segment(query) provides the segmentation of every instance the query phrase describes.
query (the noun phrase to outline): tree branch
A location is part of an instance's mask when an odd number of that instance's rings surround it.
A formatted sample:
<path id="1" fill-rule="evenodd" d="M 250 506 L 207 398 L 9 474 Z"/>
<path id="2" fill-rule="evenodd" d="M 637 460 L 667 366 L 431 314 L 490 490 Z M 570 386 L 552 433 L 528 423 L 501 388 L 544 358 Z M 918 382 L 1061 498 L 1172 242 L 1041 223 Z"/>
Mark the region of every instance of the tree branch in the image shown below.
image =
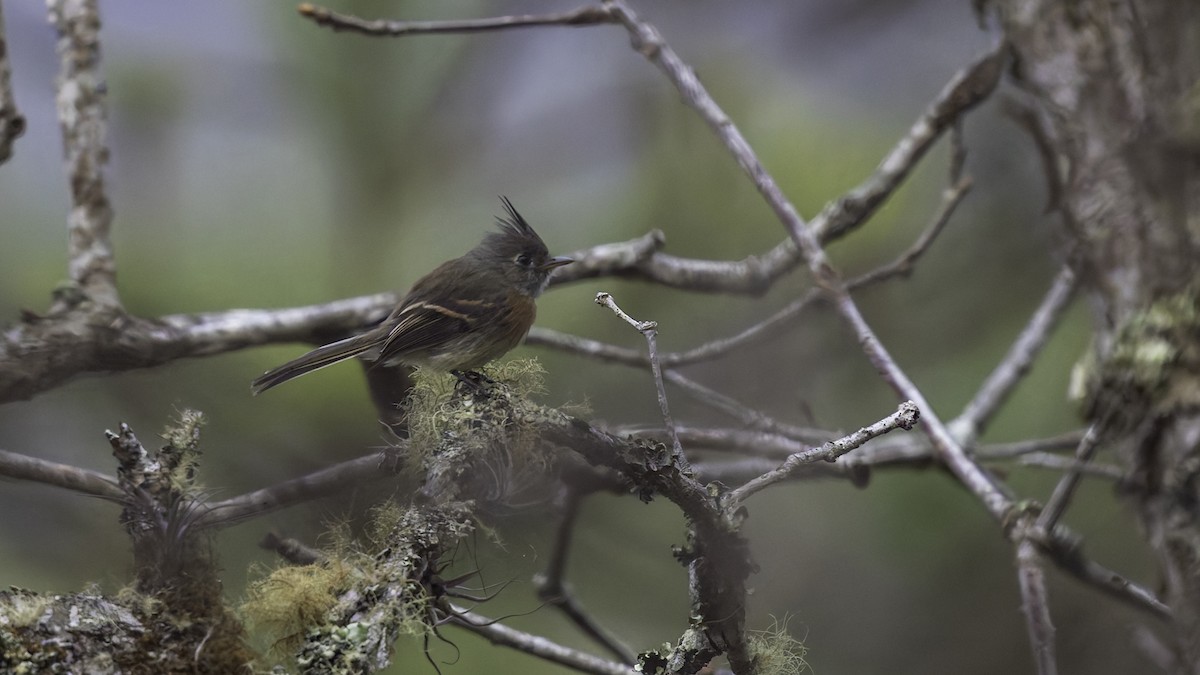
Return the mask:
<path id="1" fill-rule="evenodd" d="M 586 6 L 569 12 L 540 15 L 518 15 L 479 19 L 430 21 L 365 20 L 355 16 L 337 12 L 303 2 L 298 8 L 298 12 L 318 25 L 330 28 L 336 31 L 348 31 L 370 36 L 399 37 L 410 35 L 471 33 L 542 26 L 587 26 L 615 22 L 606 8 Z"/>
<path id="2" fill-rule="evenodd" d="M 386 477 L 393 472 L 387 467 L 388 459 L 385 453 L 375 452 L 364 456 L 332 465 L 306 475 L 228 499 L 207 504 L 201 522 L 205 524 L 230 524 L 334 493 L 350 486 Z"/>
<path id="3" fill-rule="evenodd" d="M 0 165 L 11 159 L 14 142 L 24 133 L 26 121 L 17 108 L 11 85 L 11 71 L 9 59 L 5 25 L 2 6 L 0 6 Z"/>
<path id="4" fill-rule="evenodd" d="M 952 424 L 967 435 L 968 442 L 979 434 L 1030 369 L 1034 360 L 1044 346 L 1053 330 L 1069 306 L 1077 285 L 1076 275 L 1071 268 L 1063 266 L 1043 300 L 1005 356 L 980 387 L 975 395 Z"/>
<path id="5" fill-rule="evenodd" d="M 779 467 L 752 480 L 729 493 L 726 497 L 727 508 L 736 509 L 751 495 L 774 484 L 787 479 L 803 465 L 819 461 L 833 462 L 843 455 L 861 446 L 868 441 L 898 428 L 908 430 L 915 426 L 920 416 L 919 409 L 910 401 L 901 404 L 895 413 L 869 426 L 861 429 L 840 439 L 830 441 L 819 447 L 792 454 Z"/>
<path id="6" fill-rule="evenodd" d="M 599 624 L 584 608 L 569 585 L 565 583 L 566 565 L 582 496 L 577 490 L 568 487 L 564 489 L 565 494 L 560 523 L 557 531 L 553 550 L 545 571 L 536 575 L 533 580 L 539 599 L 558 609 L 583 633 L 623 662 L 631 665 L 637 662 L 637 654 L 618 638 Z"/>
<path id="7" fill-rule="evenodd" d="M 102 305 L 117 305 L 119 300 L 115 284 L 116 269 L 109 237 L 113 214 L 106 192 L 103 171 L 108 159 L 105 84 L 100 69 L 100 53 L 98 0 L 49 0 L 49 18 L 59 35 L 57 49 L 61 63 L 57 86 L 57 106 L 64 144 L 71 199 L 71 210 L 68 220 L 68 242 L 69 276 L 92 302 Z"/>
<path id="8" fill-rule="evenodd" d="M 1050 617 L 1048 592 L 1046 588 L 1045 576 L 1041 566 L 1037 550 L 1032 541 L 1023 538 L 1017 543 L 1016 550 L 1017 574 L 1022 597 L 1022 610 L 1026 617 L 1026 623 L 1039 675 L 1056 675 L 1057 671 L 1054 635 L 1055 631 Z"/>
<path id="9" fill-rule="evenodd" d="M 116 478 L 91 470 L 41 459 L 0 449 L 0 476 L 21 480 L 27 480 L 63 488 L 76 492 L 116 500 L 122 499 L 125 495 L 119 486 Z"/>
<path id="10" fill-rule="evenodd" d="M 539 658 L 583 672 L 599 675 L 631 675 L 635 672 L 631 666 L 605 660 L 553 642 L 543 637 L 531 634 L 503 625 L 497 621 L 460 607 L 451 605 L 450 617 L 453 624 L 484 638 L 493 644 L 512 648 Z"/>
<path id="11" fill-rule="evenodd" d="M 651 367 L 661 414 L 671 442 L 674 454 L 682 461 L 686 462 L 685 456 L 669 410 L 668 401 L 663 381 L 663 370 L 658 358 L 657 347 L 657 323 L 653 321 L 638 321 L 622 311 L 610 294 L 605 292 L 598 292 L 595 297 L 595 302 L 613 311 L 616 315 L 639 331 L 647 341 L 648 349 L 648 357 Z M 686 463 L 682 467 L 686 471 Z"/>

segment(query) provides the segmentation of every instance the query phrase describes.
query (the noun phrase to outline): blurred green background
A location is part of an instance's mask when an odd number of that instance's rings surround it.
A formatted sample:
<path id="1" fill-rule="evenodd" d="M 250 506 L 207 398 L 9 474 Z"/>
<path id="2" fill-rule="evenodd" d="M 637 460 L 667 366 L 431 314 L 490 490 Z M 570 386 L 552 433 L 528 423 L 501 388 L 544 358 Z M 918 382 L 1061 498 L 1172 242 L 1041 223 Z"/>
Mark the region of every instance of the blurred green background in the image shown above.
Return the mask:
<path id="1" fill-rule="evenodd" d="M 283 3 L 102 3 L 112 159 L 109 169 L 120 289 L 128 310 L 140 315 L 306 304 L 405 287 L 425 272 L 476 243 L 507 194 L 557 253 L 664 230 L 671 254 L 735 260 L 767 250 L 786 235 L 747 180 L 659 73 L 634 52 L 620 28 L 546 29 L 466 36 L 371 39 L 318 29 Z M 866 491 L 840 483 L 800 483 L 770 490 L 751 501 L 747 531 L 758 564 L 747 619 L 758 630 L 786 617 L 816 673 L 1011 673 L 1032 671 L 1010 548 L 981 507 L 939 471 L 876 473 Z M 966 2 L 941 1 L 679 2 L 638 3 L 724 106 L 805 217 L 865 177 L 953 73 L 993 38 L 978 28 Z M 202 479 L 218 497 L 230 496 L 361 454 L 386 442 L 355 367 L 338 366 L 250 400 L 249 379 L 304 350 L 293 344 L 180 363 L 152 371 L 83 378 L 32 400 L 0 407 L 0 448 L 112 472 L 104 430 L 126 420 L 148 443 L 177 410 L 194 407 L 208 414 Z M 1053 234 L 1033 147 L 992 101 L 967 120 L 968 168 L 978 185 L 911 279 L 864 291 L 858 296 L 869 322 L 946 419 L 956 414 L 1017 334 L 1055 274 Z M 19 308 L 43 309 L 64 273 L 66 190 L 53 97 L 54 37 L 38 4 L 9 2 L 4 5 L 17 100 L 30 128 L 0 172 L 0 321 L 13 322 Z M 597 617 L 639 650 L 677 639 L 687 619 L 686 577 L 669 550 L 683 539 L 682 521 L 671 504 L 600 495 L 585 502 L 568 578 Z M 837 319 L 817 309 L 780 337 L 685 373 L 787 421 L 851 430 L 890 413 L 895 403 Z M 128 546 L 112 505 L 33 484 L 0 481 L 0 583 L 66 592 L 92 582 L 114 590 L 129 576 Z M 590 301 L 597 290 L 610 291 L 633 316 L 658 320 L 663 349 L 689 348 L 767 317 L 807 287 L 799 272 L 760 298 L 703 296 L 607 278 L 556 288 L 540 302 L 539 325 L 640 349 L 642 338 Z M 1063 672 L 1129 673 L 1147 666 L 1133 645 L 1133 626 L 1144 618 L 1052 571 L 1051 590 Z M 488 581 L 514 580 L 484 613 L 528 612 L 510 624 L 591 650 L 554 611 L 539 609 L 529 579 L 546 564 L 554 522 L 543 511 L 498 521 L 506 545 L 475 548 Z M 1076 306 L 986 440 L 1015 440 L 1071 430 L 1079 421 L 1065 395 L 1068 371 L 1087 343 L 1089 318 Z M 540 358 L 549 372 L 548 404 L 587 400 L 598 421 L 655 424 L 659 417 L 649 374 L 524 347 L 514 355 Z M 840 268 L 855 274 L 888 260 L 917 237 L 936 207 L 946 174 L 946 149 L 940 146 L 871 223 L 831 249 Z M 218 540 L 231 599 L 274 557 L 254 545 L 268 528 L 315 542 L 326 526 L 378 498 L 374 489 L 283 511 L 221 532 Z M 1154 576 L 1130 518 L 1105 484 L 1090 482 L 1066 517 L 1099 561 L 1152 585 Z M 560 669 L 449 629 L 458 648 L 434 647 L 445 673 L 549 673 Z M 424 19 L 562 10 L 562 3 L 428 1 L 339 5 L 366 16 Z M 1014 469 L 1010 481 L 1021 495 L 1043 499 L 1058 477 L 1046 471 Z M 393 672 L 430 672 L 417 643 L 401 642 Z M 675 392 L 671 398 L 677 420 L 728 424 Z"/>

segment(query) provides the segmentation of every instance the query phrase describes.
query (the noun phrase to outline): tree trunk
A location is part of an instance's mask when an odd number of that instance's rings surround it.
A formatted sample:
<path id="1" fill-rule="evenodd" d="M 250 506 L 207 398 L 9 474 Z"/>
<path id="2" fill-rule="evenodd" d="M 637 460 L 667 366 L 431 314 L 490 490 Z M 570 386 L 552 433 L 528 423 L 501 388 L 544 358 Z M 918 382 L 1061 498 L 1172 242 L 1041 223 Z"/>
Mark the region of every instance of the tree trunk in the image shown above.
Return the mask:
<path id="1" fill-rule="evenodd" d="M 1163 598 L 1176 614 L 1177 672 L 1200 674 L 1200 431 L 1200 287 L 1196 277 L 1200 259 L 1200 28 L 1200 4 L 1191 0 L 1002 0 L 995 5 L 1014 56 L 1014 79 L 1027 95 L 1031 124 L 1047 159 L 1052 205 L 1062 213 L 1065 252 L 1079 271 L 1091 301 L 1096 327 L 1091 353 L 1080 363 L 1076 379 L 1086 415 L 1118 452 L 1128 472 L 1128 494 L 1161 569 Z"/>

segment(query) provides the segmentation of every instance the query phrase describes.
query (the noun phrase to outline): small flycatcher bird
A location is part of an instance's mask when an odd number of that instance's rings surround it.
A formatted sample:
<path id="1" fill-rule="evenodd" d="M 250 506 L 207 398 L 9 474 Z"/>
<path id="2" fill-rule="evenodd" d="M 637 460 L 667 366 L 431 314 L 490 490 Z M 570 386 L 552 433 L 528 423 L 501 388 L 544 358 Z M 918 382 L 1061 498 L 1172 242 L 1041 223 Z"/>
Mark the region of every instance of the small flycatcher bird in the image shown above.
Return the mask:
<path id="1" fill-rule="evenodd" d="M 417 365 L 460 374 L 502 356 L 523 341 L 536 316 L 535 299 L 545 290 L 552 269 L 574 262 L 570 257 L 550 257 L 547 246 L 506 197 L 501 197 L 508 218 L 497 217 L 499 231 L 487 234 L 482 242 L 463 256 L 447 261 L 416 282 L 400 303 L 382 323 L 358 335 L 325 345 L 263 374 L 251 383 L 255 395 L 296 377 L 356 356 L 387 367 L 400 364 Z"/>

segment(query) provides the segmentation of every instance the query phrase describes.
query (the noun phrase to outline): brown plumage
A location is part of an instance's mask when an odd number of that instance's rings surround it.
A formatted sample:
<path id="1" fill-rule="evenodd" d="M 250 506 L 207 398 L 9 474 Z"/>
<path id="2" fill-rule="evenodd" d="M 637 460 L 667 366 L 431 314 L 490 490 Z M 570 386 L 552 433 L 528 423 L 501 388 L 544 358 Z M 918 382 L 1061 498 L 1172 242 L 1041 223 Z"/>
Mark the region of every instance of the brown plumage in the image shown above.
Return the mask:
<path id="1" fill-rule="evenodd" d="M 506 198 L 501 198 L 508 217 L 498 219 L 499 231 L 487 234 L 481 243 L 461 257 L 447 261 L 418 281 L 385 321 L 363 333 L 318 348 L 263 374 L 251 383 L 254 395 L 301 375 L 356 356 L 384 365 L 409 364 L 456 372 L 476 368 L 507 353 L 521 342 L 536 317 L 535 299 L 545 289 L 552 269 L 573 262 L 570 258 L 550 256 L 546 245 Z"/>

